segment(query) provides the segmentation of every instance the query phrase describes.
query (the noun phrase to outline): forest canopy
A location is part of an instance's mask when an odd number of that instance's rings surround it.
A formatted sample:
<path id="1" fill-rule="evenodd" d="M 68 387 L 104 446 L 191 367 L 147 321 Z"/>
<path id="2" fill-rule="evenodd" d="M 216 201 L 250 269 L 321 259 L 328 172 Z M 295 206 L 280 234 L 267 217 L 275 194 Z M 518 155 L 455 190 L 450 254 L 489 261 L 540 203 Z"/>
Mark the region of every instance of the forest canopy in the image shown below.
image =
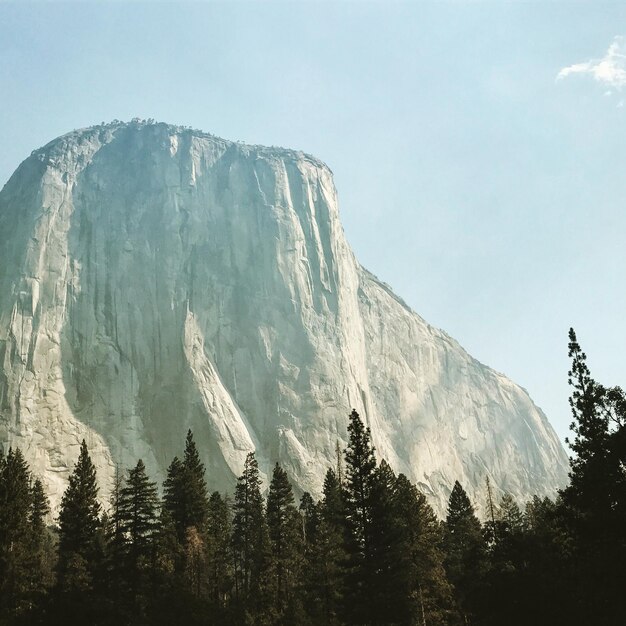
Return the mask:
<path id="1" fill-rule="evenodd" d="M 167 624 L 368 625 L 534 625 L 622 624 L 626 613 L 626 396 L 620 387 L 606 387 L 594 380 L 573 329 L 569 332 L 569 344 L 572 423 L 570 483 L 553 499 L 536 497 L 522 504 L 506 493 L 498 499 L 486 474 L 482 521 L 459 481 L 451 490 L 446 518 L 439 520 L 420 489 L 376 456 L 369 429 L 355 410 L 348 418 L 348 445 L 325 475 L 322 497 L 317 501 L 307 492 L 297 501 L 285 469 L 276 463 L 265 495 L 254 453 L 248 455 L 233 494 L 209 493 L 201 457 L 190 430 L 181 457 L 172 460 L 160 493 L 142 461 L 117 475 L 109 503 L 100 502 L 96 471 L 84 440 L 57 516 L 52 520 L 43 484 L 31 472 L 19 448 L 0 455 L 0 624 L 163 625 Z"/>

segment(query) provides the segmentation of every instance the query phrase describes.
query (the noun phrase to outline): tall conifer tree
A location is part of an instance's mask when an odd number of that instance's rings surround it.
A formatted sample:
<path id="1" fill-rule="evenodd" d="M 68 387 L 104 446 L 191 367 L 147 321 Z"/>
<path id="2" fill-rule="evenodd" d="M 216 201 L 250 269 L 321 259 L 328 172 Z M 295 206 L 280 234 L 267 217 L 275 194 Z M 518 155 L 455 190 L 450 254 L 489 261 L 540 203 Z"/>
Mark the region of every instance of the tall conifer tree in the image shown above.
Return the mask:
<path id="1" fill-rule="evenodd" d="M 191 430 L 189 430 L 186 439 L 183 461 L 183 497 L 182 522 L 185 527 L 195 527 L 200 533 L 204 532 L 208 515 L 209 501 L 208 492 L 205 477 L 205 468 L 200 458 Z"/>
<path id="2" fill-rule="evenodd" d="M 184 545 L 188 529 L 192 527 L 196 528 L 201 537 L 205 531 L 208 514 L 208 494 L 205 476 L 205 469 L 200 457 L 191 431 L 187 432 L 184 455 L 182 462 L 176 457 L 169 466 L 164 486 L 164 507 L 168 512 L 175 526 L 180 543 Z"/>
<path id="3" fill-rule="evenodd" d="M 240 608 L 247 612 L 249 616 L 259 615 L 266 607 L 267 595 L 267 587 L 265 579 L 267 574 L 269 554 L 269 540 L 258 466 L 254 453 L 249 453 L 246 458 L 243 473 L 238 479 L 233 506 L 233 529 L 232 544 L 235 568 L 235 594 Z"/>
<path id="4" fill-rule="evenodd" d="M 29 539 L 31 592 L 34 597 L 40 597 L 53 585 L 53 571 L 55 558 L 52 538 L 47 528 L 46 520 L 50 512 L 49 503 L 40 479 L 36 479 L 32 484 L 31 493 L 31 508 L 29 517 L 30 529 L 30 541 Z"/>
<path id="5" fill-rule="evenodd" d="M 314 500 L 309 492 L 304 492 L 300 500 L 299 509 L 302 520 L 302 533 L 304 544 L 313 543 L 315 540 L 316 530 L 319 523 L 319 511 Z"/>
<path id="6" fill-rule="evenodd" d="M 496 621 L 507 620 L 510 624 L 526 623 L 528 600 L 524 600 L 520 587 L 523 587 L 527 566 L 527 560 L 524 554 L 527 544 L 525 522 L 524 517 L 518 505 L 510 494 L 506 493 L 502 496 L 496 515 L 494 540 L 489 547 L 489 572 L 487 578 L 489 590 L 489 604 L 483 608 Z"/>
<path id="7" fill-rule="evenodd" d="M 184 469 L 183 464 L 178 457 L 174 457 L 168 468 L 166 478 L 163 485 L 163 510 L 167 515 L 168 523 L 172 525 L 175 529 L 178 540 L 181 544 L 184 540 L 185 528 L 186 520 L 184 499 Z"/>
<path id="8" fill-rule="evenodd" d="M 335 626 L 340 623 L 342 602 L 344 593 L 344 575 L 347 558 L 344 541 L 345 525 L 343 493 L 335 472 L 329 468 L 324 480 L 323 497 L 316 509 L 316 513 L 310 513 L 308 517 L 315 518 L 314 532 L 307 531 L 307 564 L 305 576 L 305 583 L 307 594 L 307 607 L 313 623 Z"/>
<path id="9" fill-rule="evenodd" d="M 626 600 L 623 591 L 626 581 L 623 564 L 626 559 L 626 544 L 623 539 L 626 522 L 626 401 L 626 396 L 620 387 L 606 388 L 591 377 L 586 356 L 579 345 L 574 329 L 569 330 L 569 357 L 573 360 L 568 378 L 572 389 L 570 400 L 573 419 L 571 426 L 575 440 L 568 442 L 574 454 L 570 461 L 570 484 L 562 493 L 569 527 L 576 542 L 576 561 L 578 568 L 578 589 L 573 593 L 577 607 L 576 614 L 583 620 L 609 624 L 621 619 L 626 612 Z"/>
<path id="10" fill-rule="evenodd" d="M 457 600 L 465 621 L 471 621 L 473 616 L 481 611 L 482 593 L 481 583 L 484 577 L 486 566 L 486 546 L 480 522 L 474 513 L 474 509 L 466 493 L 458 481 L 456 481 L 450 496 L 445 526 L 444 544 L 445 548 L 445 563 L 447 574 L 455 589 Z"/>
<path id="11" fill-rule="evenodd" d="M 28 467 L 19 448 L 15 450 L 10 449 L 6 457 L 0 460 L 0 616 L 7 618 L 15 617 L 28 608 L 32 561 L 32 533 L 31 522 L 33 499 L 30 483 L 31 478 Z"/>
<path id="12" fill-rule="evenodd" d="M 96 471 L 91 459 L 84 439 L 81 444 L 79 458 L 70 477 L 68 486 L 62 498 L 59 516 L 59 545 L 58 582 L 62 589 L 71 590 L 87 589 L 91 587 L 97 553 L 97 535 L 100 525 L 99 513 L 101 508 L 98 499 L 98 491 Z"/>
<path id="13" fill-rule="evenodd" d="M 292 623 L 299 609 L 298 587 L 300 580 L 303 555 L 303 536 L 302 519 L 294 504 L 294 498 L 292 488 L 285 470 L 277 463 L 274 468 L 267 500 L 267 520 L 271 550 L 271 563 L 270 570 L 273 581 L 271 587 L 273 610 L 277 613 L 277 623 Z"/>
<path id="14" fill-rule="evenodd" d="M 151 565 L 153 553 L 153 540 L 157 523 L 157 511 L 158 501 L 156 484 L 148 479 L 144 462 L 140 459 L 134 468 L 128 470 L 128 475 L 125 482 L 119 492 L 119 498 L 116 523 L 124 537 L 126 561 L 132 576 L 135 581 L 139 571 Z"/>
<path id="15" fill-rule="evenodd" d="M 232 556 L 231 547 L 231 519 L 229 503 L 219 492 L 214 492 L 210 497 L 209 502 L 207 528 L 207 558 L 209 563 L 208 580 L 209 599 L 216 610 L 222 610 L 227 606 L 233 586 Z"/>
<path id="16" fill-rule="evenodd" d="M 457 616 L 454 606 L 452 590 L 444 568 L 444 556 L 441 549 L 442 533 L 441 525 L 433 510 L 422 493 L 401 473 L 396 480 L 396 498 L 401 537 L 401 558 L 403 571 L 402 584 L 404 608 L 409 617 L 402 623 L 425 624 L 432 626 L 449 626 L 456 623 Z"/>
<path id="17" fill-rule="evenodd" d="M 404 593 L 407 573 L 402 560 L 405 548 L 403 544 L 398 512 L 398 504 L 396 496 L 396 476 L 384 459 L 374 472 L 374 479 L 370 497 L 371 501 L 371 515 L 370 552 L 365 562 L 365 584 L 369 624 L 390 624 L 408 623 L 410 612 L 408 608 L 408 599 Z"/>
<path id="18" fill-rule="evenodd" d="M 376 461 L 372 444 L 370 429 L 365 427 L 358 413 L 354 409 L 350 416 L 348 427 L 349 442 L 345 452 L 345 469 L 346 473 L 344 498 L 345 504 L 346 526 L 347 575 L 344 600 L 345 618 L 348 623 L 366 624 L 370 618 L 371 590 L 368 586 L 368 569 L 371 563 L 372 549 L 372 492 L 375 480 Z"/>

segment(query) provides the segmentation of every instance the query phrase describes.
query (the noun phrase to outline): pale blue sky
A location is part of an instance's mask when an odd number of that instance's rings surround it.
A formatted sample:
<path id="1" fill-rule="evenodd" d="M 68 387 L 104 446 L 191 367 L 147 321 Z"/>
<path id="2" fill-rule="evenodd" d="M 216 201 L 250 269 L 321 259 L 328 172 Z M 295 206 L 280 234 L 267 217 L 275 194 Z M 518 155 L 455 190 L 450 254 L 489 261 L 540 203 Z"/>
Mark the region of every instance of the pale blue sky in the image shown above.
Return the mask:
<path id="1" fill-rule="evenodd" d="M 593 373 L 606 384 L 626 384 L 626 291 L 623 283 L 626 266 L 626 109 L 620 96 L 626 96 L 626 66 L 620 41 L 607 62 L 606 53 L 617 36 L 626 35 L 626 5 L 594 3 L 490 3 L 176 3 L 12 3 L 0 2 L 0 185 L 31 150 L 72 129 L 118 118 L 146 117 L 196 127 L 230 139 L 303 149 L 326 161 L 334 171 L 344 227 L 360 262 L 384 280 L 426 319 L 458 339 L 471 354 L 522 384 L 547 414 L 562 438 L 570 421 L 567 399 L 567 329 L 573 324 L 589 357 Z M 585 62 L 562 79 L 555 80 L 561 69 Z"/>

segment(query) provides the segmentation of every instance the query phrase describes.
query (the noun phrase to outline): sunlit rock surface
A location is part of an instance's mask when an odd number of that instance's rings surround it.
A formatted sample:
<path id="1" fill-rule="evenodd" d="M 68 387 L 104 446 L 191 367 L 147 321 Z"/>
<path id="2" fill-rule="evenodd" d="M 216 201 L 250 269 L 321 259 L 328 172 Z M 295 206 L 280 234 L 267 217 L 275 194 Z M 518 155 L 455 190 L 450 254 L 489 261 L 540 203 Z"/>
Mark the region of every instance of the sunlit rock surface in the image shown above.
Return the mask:
<path id="1" fill-rule="evenodd" d="M 191 427 L 204 458 L 211 488 L 231 491 L 248 452 L 254 449 L 266 477 L 277 460 L 284 465 L 297 488 L 319 494 L 326 469 L 334 464 L 337 440 L 344 448 L 348 412 L 354 406 L 371 428 L 378 455 L 421 486 L 441 515 L 456 478 L 481 505 L 485 480 L 521 499 L 551 493 L 566 480 L 567 458 L 551 426 L 523 389 L 469 356 L 453 339 L 425 322 L 356 261 L 341 228 L 332 173 L 325 164 L 301 152 L 239 144 L 180 127 L 135 122 L 105 125 L 69 133 L 35 152 L 22 163 L 0 194 L 0 444 L 22 447 L 34 472 L 44 477 L 53 505 L 57 506 L 83 437 L 87 440 L 106 495 L 117 463 L 125 467 L 142 458 L 155 478 L 161 480 L 173 455 L 180 455 L 186 431 Z"/>

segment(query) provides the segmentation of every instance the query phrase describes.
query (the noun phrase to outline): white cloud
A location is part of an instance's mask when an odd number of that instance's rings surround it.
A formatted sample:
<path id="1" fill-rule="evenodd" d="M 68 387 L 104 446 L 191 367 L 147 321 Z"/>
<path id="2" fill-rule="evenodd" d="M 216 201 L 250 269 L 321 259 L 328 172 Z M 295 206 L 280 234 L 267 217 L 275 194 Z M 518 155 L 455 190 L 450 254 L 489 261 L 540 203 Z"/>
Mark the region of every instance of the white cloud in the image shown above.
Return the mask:
<path id="1" fill-rule="evenodd" d="M 626 40 L 620 36 L 616 36 L 602 59 L 593 59 L 582 63 L 578 63 L 564 68 L 560 70 L 557 76 L 557 80 L 563 79 L 576 74 L 591 76 L 596 81 L 600 83 L 604 86 L 619 90 L 626 85 Z"/>

